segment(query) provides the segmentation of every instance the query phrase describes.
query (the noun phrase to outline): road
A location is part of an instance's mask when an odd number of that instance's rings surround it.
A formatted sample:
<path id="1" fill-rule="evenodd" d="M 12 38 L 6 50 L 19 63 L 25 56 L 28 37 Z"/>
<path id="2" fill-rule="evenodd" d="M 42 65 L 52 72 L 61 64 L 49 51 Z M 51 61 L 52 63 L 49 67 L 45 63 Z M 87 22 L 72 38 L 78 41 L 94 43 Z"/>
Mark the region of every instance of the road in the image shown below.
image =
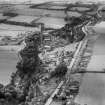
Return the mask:
<path id="1" fill-rule="evenodd" d="M 80 88 L 80 92 L 76 99 L 76 102 L 80 103 L 82 105 L 86 104 L 87 105 L 105 105 L 105 73 L 86 73 L 83 78 L 82 84 L 81 84 Z M 101 36 L 97 36 L 96 42 L 95 42 L 93 50 L 93 54 L 87 68 L 87 71 L 95 71 L 99 72 L 103 71 L 103 70 L 105 67 L 105 35 L 99 35 Z"/>

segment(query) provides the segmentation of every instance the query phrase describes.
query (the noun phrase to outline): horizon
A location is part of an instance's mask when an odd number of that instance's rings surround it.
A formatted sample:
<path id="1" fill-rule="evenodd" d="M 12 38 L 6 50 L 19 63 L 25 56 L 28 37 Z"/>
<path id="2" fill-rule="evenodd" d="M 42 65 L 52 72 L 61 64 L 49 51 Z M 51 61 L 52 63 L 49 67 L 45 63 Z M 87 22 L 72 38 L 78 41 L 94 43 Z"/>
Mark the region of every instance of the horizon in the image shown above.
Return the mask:
<path id="1" fill-rule="evenodd" d="M 5 3 L 9 2 L 10 3 L 37 3 L 50 2 L 62 2 L 69 3 L 72 2 L 70 3 L 81 2 L 105 2 L 105 0 L 91 0 L 93 1 L 89 0 L 84 0 L 86 1 L 82 0 L 0 0 L 0 2 Z"/>

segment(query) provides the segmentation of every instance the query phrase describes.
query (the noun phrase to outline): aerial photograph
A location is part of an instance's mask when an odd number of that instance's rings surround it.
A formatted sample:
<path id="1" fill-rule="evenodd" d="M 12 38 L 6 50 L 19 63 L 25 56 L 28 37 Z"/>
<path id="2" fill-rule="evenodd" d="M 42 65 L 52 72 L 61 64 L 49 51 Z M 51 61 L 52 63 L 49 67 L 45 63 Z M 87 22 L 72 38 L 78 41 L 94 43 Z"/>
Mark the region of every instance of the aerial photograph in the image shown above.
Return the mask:
<path id="1" fill-rule="evenodd" d="M 105 0 L 0 0 L 0 105 L 105 105 Z"/>

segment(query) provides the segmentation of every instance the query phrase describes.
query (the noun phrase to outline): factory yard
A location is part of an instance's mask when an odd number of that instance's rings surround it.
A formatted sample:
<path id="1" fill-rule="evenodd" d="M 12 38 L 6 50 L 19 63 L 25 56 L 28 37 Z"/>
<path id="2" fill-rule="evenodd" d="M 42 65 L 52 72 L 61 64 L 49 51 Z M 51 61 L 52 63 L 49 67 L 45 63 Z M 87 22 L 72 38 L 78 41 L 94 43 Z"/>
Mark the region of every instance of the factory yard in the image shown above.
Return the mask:
<path id="1" fill-rule="evenodd" d="M 18 16 L 8 19 L 8 21 L 13 21 L 20 22 L 24 22 L 29 23 L 33 21 L 34 20 L 38 19 L 38 17 L 32 16 L 25 16 L 19 15 L 21 16 Z"/>

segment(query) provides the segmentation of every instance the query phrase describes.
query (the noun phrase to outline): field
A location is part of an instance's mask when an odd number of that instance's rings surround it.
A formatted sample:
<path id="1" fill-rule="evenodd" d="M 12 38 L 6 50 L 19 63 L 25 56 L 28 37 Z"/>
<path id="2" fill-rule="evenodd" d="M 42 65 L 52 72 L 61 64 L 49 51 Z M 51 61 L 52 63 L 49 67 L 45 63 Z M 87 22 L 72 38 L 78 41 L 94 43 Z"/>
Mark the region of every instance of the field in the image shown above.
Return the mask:
<path id="1" fill-rule="evenodd" d="M 23 22 L 30 23 L 34 20 L 38 19 L 40 17 L 30 16 L 24 16 L 20 15 L 13 18 L 7 20 L 10 21 Z"/>
<path id="2" fill-rule="evenodd" d="M 17 54 L 14 52 L 10 52 L 9 50 L 5 51 L 7 50 L 1 50 L 0 48 L 0 83 L 1 83 L 5 85 L 9 83 L 10 81 L 10 77 L 12 72 L 16 72 L 16 64 L 18 59 L 17 58 Z"/>

